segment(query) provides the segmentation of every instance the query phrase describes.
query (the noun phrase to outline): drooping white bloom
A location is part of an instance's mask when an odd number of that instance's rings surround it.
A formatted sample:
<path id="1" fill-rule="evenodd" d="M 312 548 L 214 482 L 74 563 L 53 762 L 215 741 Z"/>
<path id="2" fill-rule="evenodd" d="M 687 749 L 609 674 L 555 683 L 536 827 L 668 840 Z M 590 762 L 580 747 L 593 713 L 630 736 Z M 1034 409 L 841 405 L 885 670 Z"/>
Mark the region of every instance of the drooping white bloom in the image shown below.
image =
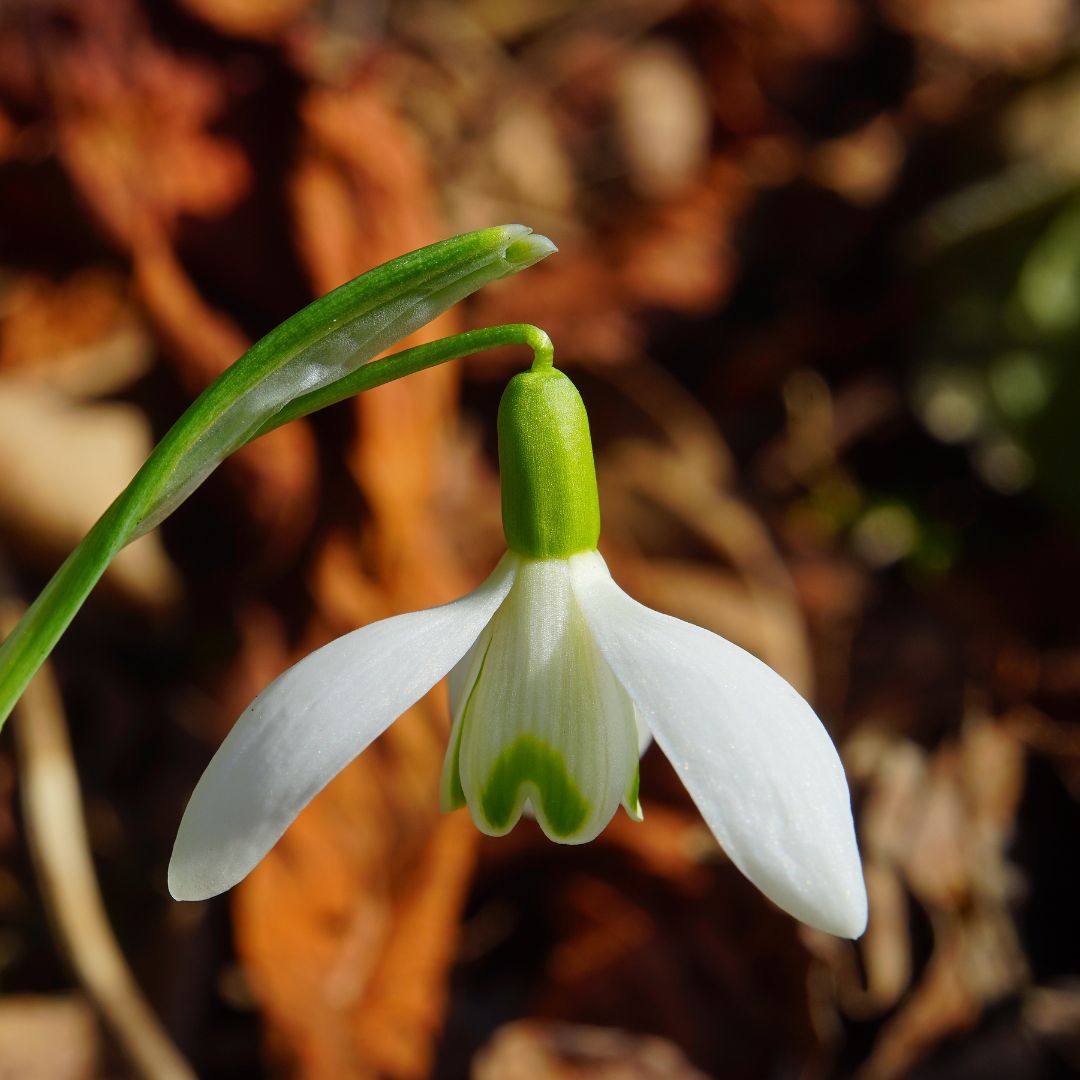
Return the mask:
<path id="1" fill-rule="evenodd" d="M 808 924 L 843 937 L 859 937 L 866 925 L 866 897 L 843 768 L 826 730 L 800 695 L 760 660 L 715 634 L 640 605 L 616 586 L 594 544 L 599 522 L 587 429 L 576 461 L 551 464 L 552 447 L 536 434 L 537 428 L 574 428 L 585 417 L 575 390 L 562 374 L 549 369 L 518 376 L 519 400 L 508 394 L 499 413 L 504 522 L 510 549 L 481 588 L 453 603 L 388 619 L 356 630 L 308 656 L 266 688 L 239 719 L 195 789 L 180 827 L 169 872 L 170 891 L 180 899 L 202 899 L 231 887 L 254 867 L 318 790 L 445 675 L 449 675 L 452 728 L 441 789 L 445 810 L 467 805 L 478 828 L 495 836 L 509 831 L 528 807 L 548 837 L 564 843 L 593 840 L 621 806 L 638 819 L 638 756 L 655 737 L 730 859 L 776 904 Z M 550 393 L 566 399 L 546 416 Z M 566 429 L 555 440 L 567 446 Z"/>

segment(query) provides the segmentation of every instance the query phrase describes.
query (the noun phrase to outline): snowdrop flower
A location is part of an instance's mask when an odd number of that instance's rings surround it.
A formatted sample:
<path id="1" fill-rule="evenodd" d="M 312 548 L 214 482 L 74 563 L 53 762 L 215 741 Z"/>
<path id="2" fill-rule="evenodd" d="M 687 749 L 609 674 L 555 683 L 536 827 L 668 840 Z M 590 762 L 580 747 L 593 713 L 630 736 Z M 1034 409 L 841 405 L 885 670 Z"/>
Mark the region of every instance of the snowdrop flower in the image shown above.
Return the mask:
<path id="1" fill-rule="evenodd" d="M 639 820 L 638 759 L 652 737 L 666 754 L 727 855 L 774 903 L 810 925 L 843 937 L 859 937 L 866 925 L 866 898 L 844 771 L 829 736 L 807 703 L 777 673 L 740 648 L 704 629 L 641 606 L 616 585 L 597 549 L 600 515 L 587 416 L 579 394 L 566 375 L 540 362 L 509 383 L 498 412 L 504 530 L 509 550 L 480 588 L 453 603 L 367 625 L 325 646 L 278 677 L 245 711 L 201 777 L 183 817 L 169 870 L 169 888 L 177 899 L 201 899 L 230 888 L 254 867 L 313 796 L 408 708 L 448 674 L 453 723 L 440 791 L 444 810 L 467 807 L 480 831 L 505 835 L 528 809 L 551 840 L 581 844 L 597 836 L 621 806 Z"/>

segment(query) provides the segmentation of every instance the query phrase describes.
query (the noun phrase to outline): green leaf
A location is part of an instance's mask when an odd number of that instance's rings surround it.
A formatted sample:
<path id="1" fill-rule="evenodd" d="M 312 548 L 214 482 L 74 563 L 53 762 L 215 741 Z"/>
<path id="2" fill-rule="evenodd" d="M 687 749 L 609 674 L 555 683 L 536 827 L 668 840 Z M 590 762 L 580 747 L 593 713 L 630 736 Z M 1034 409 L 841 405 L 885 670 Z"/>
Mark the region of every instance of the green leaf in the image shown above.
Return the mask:
<path id="1" fill-rule="evenodd" d="M 160 442 L 138 473 L 54 576 L 9 637 L 0 646 L 0 726 L 116 553 L 170 515 L 228 455 L 274 427 L 359 391 L 489 345 L 520 342 L 551 350 L 545 334 L 531 327 L 496 328 L 438 342 L 362 367 L 370 360 L 483 285 L 532 265 L 556 250 L 551 241 L 518 224 L 464 234 L 401 256 L 351 281 L 309 305 L 258 341 L 198 397 Z"/>

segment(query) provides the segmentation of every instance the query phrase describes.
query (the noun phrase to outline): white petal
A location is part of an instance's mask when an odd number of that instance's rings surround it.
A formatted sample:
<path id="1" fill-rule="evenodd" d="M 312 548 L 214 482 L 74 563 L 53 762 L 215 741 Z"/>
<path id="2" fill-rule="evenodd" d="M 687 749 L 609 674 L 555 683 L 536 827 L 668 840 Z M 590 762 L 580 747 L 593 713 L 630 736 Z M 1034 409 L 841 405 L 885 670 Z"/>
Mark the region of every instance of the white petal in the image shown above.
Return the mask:
<path id="1" fill-rule="evenodd" d="M 598 646 L 627 691 L 733 863 L 775 903 L 805 923 L 842 937 L 858 937 L 866 927 L 867 901 L 843 767 L 827 733 L 807 703 L 780 676 L 744 650 L 706 630 L 644 607 L 617 588 L 598 553 L 573 557 L 575 589 Z"/>
<path id="2" fill-rule="evenodd" d="M 168 873 L 169 890 L 176 899 L 203 899 L 226 890 L 244 877 L 276 842 L 298 813 L 336 774 L 447 673 L 475 641 L 511 587 L 518 560 L 508 554 L 480 588 L 453 603 L 380 621 L 341 637 L 306 657 L 268 686 L 242 714 L 208 766 L 191 796 L 179 829 Z"/>
<path id="3" fill-rule="evenodd" d="M 528 799 L 546 835 L 563 843 L 583 843 L 597 836 L 633 787 L 637 775 L 638 745 L 632 703 L 596 649 L 574 597 L 567 559 L 523 560 L 511 591 L 490 624 L 490 640 L 460 714 L 458 755 L 460 789 L 480 830 L 498 836 L 514 827 Z M 447 763 L 452 773 L 453 743 Z"/>

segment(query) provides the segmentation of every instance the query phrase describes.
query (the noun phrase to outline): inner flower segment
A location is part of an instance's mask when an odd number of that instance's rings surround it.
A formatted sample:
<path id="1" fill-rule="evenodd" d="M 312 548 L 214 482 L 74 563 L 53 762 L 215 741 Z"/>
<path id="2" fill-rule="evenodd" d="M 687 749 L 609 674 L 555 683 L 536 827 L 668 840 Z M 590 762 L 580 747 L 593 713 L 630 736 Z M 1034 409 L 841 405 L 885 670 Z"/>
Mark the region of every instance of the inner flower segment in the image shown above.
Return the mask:
<path id="1" fill-rule="evenodd" d="M 443 804 L 446 810 L 467 804 L 478 828 L 493 836 L 509 832 L 527 808 L 551 839 L 567 843 L 584 843 L 596 837 L 623 802 L 632 817 L 641 818 L 637 800 L 638 740 L 633 704 L 598 652 L 573 592 L 571 564 L 567 559 L 522 560 L 510 592 L 483 633 L 451 675 L 451 702 L 454 724 L 444 769 Z"/>

